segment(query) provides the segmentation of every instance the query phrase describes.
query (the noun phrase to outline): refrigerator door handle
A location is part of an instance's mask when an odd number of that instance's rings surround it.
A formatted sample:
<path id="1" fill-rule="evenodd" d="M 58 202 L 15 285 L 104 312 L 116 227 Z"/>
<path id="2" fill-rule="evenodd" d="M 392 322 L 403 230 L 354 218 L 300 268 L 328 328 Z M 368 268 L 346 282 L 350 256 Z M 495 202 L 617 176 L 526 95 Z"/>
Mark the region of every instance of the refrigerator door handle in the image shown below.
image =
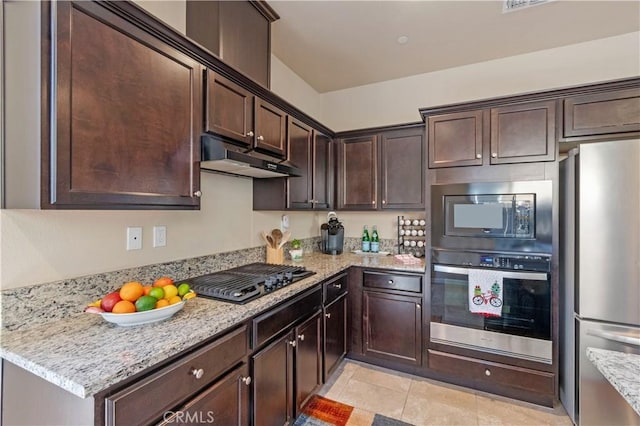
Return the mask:
<path id="1" fill-rule="evenodd" d="M 590 335 L 608 340 L 640 347 L 640 338 L 636 338 L 628 336 L 620 335 L 615 333 L 611 333 L 598 330 L 588 330 L 586 334 Z"/>

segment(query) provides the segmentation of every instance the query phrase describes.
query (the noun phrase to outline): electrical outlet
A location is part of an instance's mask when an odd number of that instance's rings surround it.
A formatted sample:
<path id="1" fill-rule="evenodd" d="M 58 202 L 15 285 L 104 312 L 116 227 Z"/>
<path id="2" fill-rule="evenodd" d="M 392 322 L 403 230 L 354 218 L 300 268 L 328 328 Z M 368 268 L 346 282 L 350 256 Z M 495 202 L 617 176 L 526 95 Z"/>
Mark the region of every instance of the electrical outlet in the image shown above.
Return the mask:
<path id="1" fill-rule="evenodd" d="M 281 231 L 285 232 L 286 231 L 288 230 L 289 226 L 289 216 L 287 215 L 282 215 L 281 220 Z"/>
<path id="2" fill-rule="evenodd" d="M 142 227 L 127 227 L 127 250 L 137 250 L 142 249 Z"/>
<path id="3" fill-rule="evenodd" d="M 167 242 L 166 226 L 154 226 L 153 229 L 153 247 L 162 247 L 166 246 Z"/>

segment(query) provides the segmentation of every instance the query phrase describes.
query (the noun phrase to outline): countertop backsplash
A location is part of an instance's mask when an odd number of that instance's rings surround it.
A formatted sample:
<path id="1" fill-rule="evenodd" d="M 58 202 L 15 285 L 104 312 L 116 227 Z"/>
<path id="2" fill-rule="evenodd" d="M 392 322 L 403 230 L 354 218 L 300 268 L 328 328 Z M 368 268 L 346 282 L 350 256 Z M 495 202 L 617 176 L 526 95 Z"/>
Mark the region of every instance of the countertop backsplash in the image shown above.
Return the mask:
<path id="1" fill-rule="evenodd" d="M 82 310 L 86 304 L 103 296 L 117 289 L 123 284 L 130 281 L 139 281 L 145 284 L 150 284 L 156 279 L 162 276 L 168 276 L 176 280 L 180 280 L 231 268 L 249 263 L 265 261 L 265 246 L 251 248 L 199 257 L 137 267 L 118 271 L 108 272 L 42 284 L 5 290 L 0 293 L 0 309 L 1 329 L 10 330 L 17 330 L 26 326 L 31 326 L 61 319 Z M 319 252 L 320 236 L 300 240 L 305 253 Z M 360 238 L 345 237 L 343 252 L 347 253 L 360 248 Z M 380 250 L 396 253 L 396 240 L 383 238 L 380 242 Z M 286 255 L 285 259 L 289 259 L 290 241 L 284 247 Z M 29 318 L 29 324 L 25 324 L 25 318 Z"/>

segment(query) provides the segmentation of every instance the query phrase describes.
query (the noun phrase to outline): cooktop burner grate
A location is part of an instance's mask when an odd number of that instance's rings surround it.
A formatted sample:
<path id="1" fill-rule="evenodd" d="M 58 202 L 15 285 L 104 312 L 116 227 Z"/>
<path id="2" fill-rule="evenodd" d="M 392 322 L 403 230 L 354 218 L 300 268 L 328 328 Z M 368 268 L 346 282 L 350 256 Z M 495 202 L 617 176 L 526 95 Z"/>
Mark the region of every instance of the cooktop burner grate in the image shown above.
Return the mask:
<path id="1" fill-rule="evenodd" d="M 189 279 L 184 281 L 189 283 L 192 289 L 200 296 L 236 303 L 243 304 L 283 287 L 312 275 L 316 273 L 307 270 L 303 267 L 284 265 L 278 265 L 262 263 L 254 263 L 230 269 Z"/>

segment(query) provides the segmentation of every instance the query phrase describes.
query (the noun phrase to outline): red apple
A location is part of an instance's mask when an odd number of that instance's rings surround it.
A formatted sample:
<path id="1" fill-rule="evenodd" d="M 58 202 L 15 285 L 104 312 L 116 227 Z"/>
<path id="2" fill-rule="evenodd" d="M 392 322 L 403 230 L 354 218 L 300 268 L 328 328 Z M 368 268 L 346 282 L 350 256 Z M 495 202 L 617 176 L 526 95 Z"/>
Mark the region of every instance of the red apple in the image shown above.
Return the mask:
<path id="1" fill-rule="evenodd" d="M 101 308 L 106 312 L 111 312 L 116 303 L 120 301 L 121 299 L 119 292 L 112 292 L 103 297 L 101 301 Z"/>

